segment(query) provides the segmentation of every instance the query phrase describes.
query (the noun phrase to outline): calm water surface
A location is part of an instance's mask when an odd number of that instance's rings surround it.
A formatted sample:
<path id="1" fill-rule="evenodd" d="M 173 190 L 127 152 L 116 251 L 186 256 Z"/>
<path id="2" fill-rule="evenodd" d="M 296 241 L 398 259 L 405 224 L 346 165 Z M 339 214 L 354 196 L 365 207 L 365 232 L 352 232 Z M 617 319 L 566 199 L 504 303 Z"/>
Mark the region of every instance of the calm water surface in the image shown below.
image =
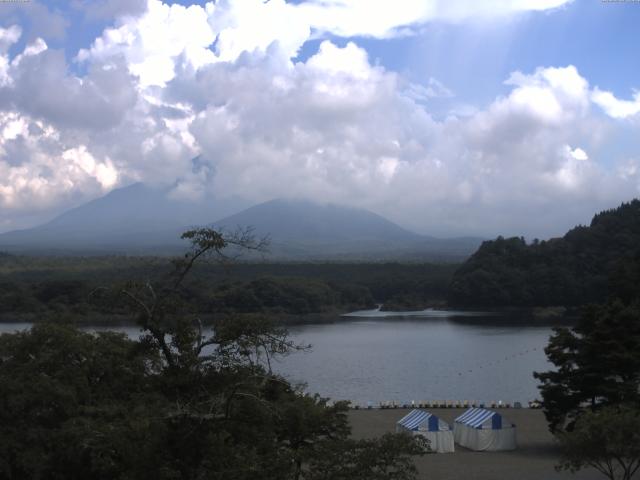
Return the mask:
<path id="1" fill-rule="evenodd" d="M 427 311 L 399 315 L 392 312 L 357 312 L 332 324 L 295 326 L 290 328 L 291 337 L 300 344 L 312 344 L 312 351 L 293 354 L 275 363 L 273 368 L 293 382 L 306 381 L 308 390 L 336 400 L 347 399 L 363 405 L 369 402 L 376 404 L 382 401 L 458 400 L 526 402 L 539 396 L 532 372 L 550 369 L 543 351 L 552 332 L 551 327 L 524 325 L 513 326 L 513 322 L 491 320 L 457 312 Z M 28 328 L 29 324 L 0 324 L 0 333 Z M 135 339 L 139 333 L 137 327 L 117 327 Z"/>

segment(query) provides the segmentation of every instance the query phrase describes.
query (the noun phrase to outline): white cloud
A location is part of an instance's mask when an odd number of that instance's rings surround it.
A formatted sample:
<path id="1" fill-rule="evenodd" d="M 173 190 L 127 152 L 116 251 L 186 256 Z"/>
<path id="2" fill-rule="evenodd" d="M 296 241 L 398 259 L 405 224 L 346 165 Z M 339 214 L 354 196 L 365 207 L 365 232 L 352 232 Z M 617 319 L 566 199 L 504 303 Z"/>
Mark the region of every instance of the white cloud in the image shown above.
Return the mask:
<path id="1" fill-rule="evenodd" d="M 298 7 L 304 17 L 314 29 L 344 37 L 363 36 L 386 38 L 410 33 L 409 28 L 432 21 L 458 22 L 474 18 L 500 18 L 526 11 L 545 10 L 556 8 L 569 3 L 571 0 L 511 0 L 507 1 L 499 0 L 480 1 L 474 0 L 460 0 L 453 2 L 449 0 L 405 0 L 401 2 L 391 2 L 384 0 L 312 0 L 303 3 Z"/>
<path id="2" fill-rule="evenodd" d="M 22 53 L 15 56 L 11 62 L 12 67 L 16 67 L 19 65 L 23 58 L 37 55 L 47 50 L 48 46 L 44 40 L 38 37 L 32 42 L 26 46 Z M 13 72 L 11 76 L 15 76 L 15 72 Z"/>
<path id="3" fill-rule="evenodd" d="M 117 172 L 109 159 L 98 160 L 83 144 L 73 148 L 66 148 L 64 139 L 60 132 L 52 126 L 17 113 L 0 113 L 0 205 L 3 212 L 0 216 L 1 221 L 10 211 L 17 215 L 49 210 L 52 203 L 67 201 L 79 193 L 86 195 L 96 195 L 106 191 L 116 183 Z"/>
<path id="4" fill-rule="evenodd" d="M 0 54 L 5 54 L 10 46 L 14 44 L 18 41 L 22 34 L 22 28 L 18 25 L 12 25 L 7 28 L 0 27 Z"/>
<path id="5" fill-rule="evenodd" d="M 0 27 L 0 88 L 12 81 L 8 72 L 9 66 L 9 58 L 8 51 L 10 47 L 18 41 L 22 34 L 22 29 L 17 25 L 12 25 L 7 28 Z"/>
<path id="6" fill-rule="evenodd" d="M 123 15 L 76 58 L 88 72 L 81 76 L 70 71 L 62 53 L 33 38 L 21 54 L 0 66 L 7 80 L 0 88 L 0 186 L 1 224 L 6 226 L 10 217 L 62 207 L 81 198 L 91 198 L 115 186 L 135 180 L 173 184 L 175 198 L 199 198 L 212 190 L 221 196 L 239 195 L 251 203 L 287 195 L 372 208 L 408 226 L 434 234 L 556 234 L 602 207 L 608 207 L 637 193 L 640 183 L 637 162 L 600 158 L 612 119 L 593 113 L 593 104 L 602 105 L 602 97 L 573 66 L 539 68 L 532 72 L 514 72 L 506 81 L 508 92 L 483 107 L 468 108 L 462 116 L 453 111 L 442 121 L 429 114 L 429 100 L 454 94 L 434 78 L 418 86 L 371 62 L 366 51 L 351 40 L 343 47 L 323 40 L 317 52 L 304 62 L 295 60 L 299 48 L 320 30 L 339 35 L 391 36 L 431 20 L 460 21 L 470 17 L 501 16 L 561 6 L 564 1 L 448 2 L 315 1 L 296 5 L 279 0 L 226 0 L 188 8 L 152 0 L 138 15 Z"/>
<path id="7" fill-rule="evenodd" d="M 508 82 L 513 87 L 508 96 L 496 99 L 490 106 L 465 118 L 451 117 L 443 122 L 436 121 L 403 90 L 399 76 L 370 65 L 354 44 L 341 48 L 326 42 L 316 56 L 290 70 L 264 60 L 235 67 L 211 65 L 200 71 L 195 83 L 179 85 L 186 92 L 208 92 L 211 106 L 198 113 L 190 130 L 204 154 L 216 166 L 215 189 L 228 192 L 242 192 L 256 201 L 284 195 L 333 200 L 368 207 L 426 230 L 491 233 L 508 228 L 512 233 L 547 231 L 562 218 L 564 222 L 575 221 L 575 211 L 552 208 L 554 204 L 566 206 L 578 202 L 584 212 L 595 211 L 601 198 L 621 199 L 635 190 L 589 158 L 585 150 L 603 128 L 590 110 L 588 82 L 573 67 L 537 69 L 533 74 L 514 74 Z M 352 57 L 352 61 L 337 61 L 334 68 L 320 68 L 330 57 Z M 533 205 L 547 213 L 535 218 L 522 214 Z M 195 104 L 207 104 L 201 98 Z"/>
<path id="8" fill-rule="evenodd" d="M 432 77 L 428 79 L 426 86 L 421 84 L 411 83 L 402 91 L 404 95 L 418 102 L 426 102 L 435 98 L 450 98 L 455 96 L 454 93 L 443 84 L 435 78 Z"/>
<path id="9" fill-rule="evenodd" d="M 20 1 L 13 1 L 3 2 L 0 9 L 0 22 L 15 23 L 24 24 L 22 29 L 28 40 L 32 40 L 38 37 L 55 40 L 63 40 L 70 23 L 69 19 L 55 6 L 49 6 L 42 3 L 38 0 L 30 0 L 26 2 Z"/>
<path id="10" fill-rule="evenodd" d="M 350 42 L 343 48 L 339 48 L 329 41 L 323 41 L 320 46 L 318 53 L 310 58 L 306 63 L 307 67 L 319 70 L 331 76 L 337 76 L 344 75 L 365 80 L 372 74 L 372 70 L 369 64 L 367 52 L 360 48 L 355 43 Z"/>
<path id="11" fill-rule="evenodd" d="M 79 61 L 104 60 L 115 55 L 125 55 L 132 73 L 140 77 L 141 86 L 162 85 L 174 78 L 176 63 L 183 62 L 195 69 L 217 61 L 235 62 L 243 52 L 259 51 L 265 53 L 274 43 L 285 58 L 294 58 L 304 43 L 314 35 L 330 34 L 349 37 L 362 35 L 383 38 L 409 33 L 406 28 L 434 20 L 457 21 L 475 17 L 502 17 L 529 10 L 544 10 L 566 4 L 571 0 L 547 0 L 535 2 L 523 0 L 480 2 L 471 1 L 453 2 L 437 0 L 405 0 L 401 3 L 384 0 L 312 0 L 298 4 L 287 3 L 283 0 L 222 0 L 216 3 L 210 2 L 203 7 L 196 5 L 186 7 L 177 4 L 167 5 L 158 0 L 148 0 L 146 12 L 137 17 L 122 17 L 119 26 L 107 29 L 90 47 L 79 52 L 77 57 Z"/>
<path id="12" fill-rule="evenodd" d="M 62 152 L 61 157 L 62 161 L 68 165 L 76 165 L 88 175 L 96 179 L 105 190 L 113 186 L 117 183 L 118 174 L 110 159 L 106 158 L 104 162 L 98 162 L 92 154 L 87 149 L 86 145 L 80 145 L 77 147 L 69 149 Z"/>
<path id="13" fill-rule="evenodd" d="M 5 109 L 12 109 L 49 122 L 59 127 L 86 128 L 108 128 L 119 123 L 130 108 L 135 104 L 137 93 L 133 80 L 120 58 L 113 59 L 109 64 L 92 63 L 84 77 L 77 76 L 69 72 L 63 51 L 48 49 L 44 40 L 37 38 L 12 60 L 5 70 L 5 79 L 0 85 L 0 97 Z"/>
<path id="14" fill-rule="evenodd" d="M 509 107 L 521 112 L 527 112 L 548 123 L 564 122 L 575 115 L 581 115 L 589 106 L 589 91 L 588 82 L 580 75 L 575 67 L 571 65 L 563 68 L 538 68 L 533 75 L 525 75 L 520 72 L 513 73 L 505 83 L 516 87 L 509 96 Z"/>
<path id="15" fill-rule="evenodd" d="M 212 28 L 218 35 L 216 52 L 219 59 L 225 61 L 232 61 L 236 59 L 244 52 L 251 52 L 255 50 L 265 51 L 274 42 L 278 42 L 280 48 L 289 57 L 295 57 L 299 49 L 310 36 L 311 32 L 311 26 L 308 19 L 303 16 L 300 8 L 287 3 L 283 0 L 273 0 L 266 2 L 259 0 L 222 0 L 210 9 L 211 15 L 209 20 Z"/>
<path id="16" fill-rule="evenodd" d="M 197 68 L 214 60 L 214 53 L 208 47 L 215 41 L 215 34 L 208 22 L 214 4 L 208 4 L 205 8 L 195 5 L 188 7 L 176 4 L 168 5 L 155 0 L 150 0 L 145 13 L 139 17 L 125 17 L 119 27 L 106 29 L 102 36 L 96 39 L 90 49 L 81 49 L 77 56 L 78 61 L 105 61 L 115 57 L 124 56 L 131 72 L 139 77 L 141 87 L 152 85 L 162 86 L 175 76 L 174 67 L 178 57 L 182 56 L 184 61 Z"/>
<path id="17" fill-rule="evenodd" d="M 637 115 L 640 111 L 640 92 L 634 92 L 633 96 L 633 100 L 621 100 L 615 97 L 613 93 L 595 88 L 592 94 L 592 101 L 600 106 L 606 113 L 608 115 L 614 118 L 625 118 Z"/>
<path id="18" fill-rule="evenodd" d="M 588 160 L 588 156 L 586 152 L 582 149 L 580 148 L 576 148 L 572 150 L 571 150 L 569 146 L 569 154 L 573 159 L 583 161 Z"/>

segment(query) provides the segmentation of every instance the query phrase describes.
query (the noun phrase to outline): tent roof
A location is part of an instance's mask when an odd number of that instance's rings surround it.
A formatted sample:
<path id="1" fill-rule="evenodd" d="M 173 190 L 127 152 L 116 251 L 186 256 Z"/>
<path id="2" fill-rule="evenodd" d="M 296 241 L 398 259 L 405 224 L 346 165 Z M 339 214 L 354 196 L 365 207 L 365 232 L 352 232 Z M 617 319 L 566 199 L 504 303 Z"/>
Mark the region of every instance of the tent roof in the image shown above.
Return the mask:
<path id="1" fill-rule="evenodd" d="M 404 417 L 400 419 L 397 423 L 407 429 L 412 430 L 416 430 L 426 422 L 430 427 L 433 423 L 435 430 L 439 430 L 442 427 L 446 426 L 446 423 L 441 421 L 438 417 L 426 411 L 414 409 Z"/>
<path id="2" fill-rule="evenodd" d="M 502 428 L 502 416 L 497 412 L 480 408 L 471 408 L 455 419 L 455 422 L 460 423 L 475 428 L 481 428 L 487 421 L 491 420 L 492 428 Z"/>

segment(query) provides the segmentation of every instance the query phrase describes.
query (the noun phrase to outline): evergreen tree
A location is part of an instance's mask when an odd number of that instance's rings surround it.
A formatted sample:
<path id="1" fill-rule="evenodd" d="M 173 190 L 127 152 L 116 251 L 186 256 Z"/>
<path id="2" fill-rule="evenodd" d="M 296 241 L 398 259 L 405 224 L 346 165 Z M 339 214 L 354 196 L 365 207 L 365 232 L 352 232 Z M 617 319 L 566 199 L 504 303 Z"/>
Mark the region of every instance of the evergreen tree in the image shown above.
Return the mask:
<path id="1" fill-rule="evenodd" d="M 557 328 L 545 351 L 551 363 L 555 364 L 556 370 L 533 374 L 541 383 L 540 389 L 543 399 L 544 410 L 552 432 L 571 429 L 576 419 L 586 410 L 595 410 L 606 405 L 615 405 L 623 403 L 640 404 L 640 310 L 637 304 L 626 305 L 619 301 L 612 301 L 605 305 L 589 307 L 573 329 Z"/>

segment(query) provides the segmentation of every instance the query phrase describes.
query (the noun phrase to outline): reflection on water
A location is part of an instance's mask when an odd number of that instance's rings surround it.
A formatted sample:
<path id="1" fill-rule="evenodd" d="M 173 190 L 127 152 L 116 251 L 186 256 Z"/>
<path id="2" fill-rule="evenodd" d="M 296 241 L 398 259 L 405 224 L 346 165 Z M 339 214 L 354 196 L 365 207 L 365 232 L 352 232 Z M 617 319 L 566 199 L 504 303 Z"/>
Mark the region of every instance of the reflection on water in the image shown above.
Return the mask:
<path id="1" fill-rule="evenodd" d="M 370 402 L 376 404 L 381 401 L 459 400 L 525 402 L 539 397 L 532 372 L 550 369 L 543 350 L 551 333 L 551 327 L 481 320 L 470 322 L 455 316 L 459 312 L 431 311 L 425 315 L 399 315 L 395 312 L 379 312 L 370 316 L 362 316 L 362 312 L 355 312 L 348 318 L 336 319 L 336 323 L 290 327 L 291 337 L 300 344 L 312 344 L 312 352 L 293 354 L 275 363 L 274 368 L 293 382 L 307 381 L 308 390 L 335 399 L 347 399 L 363 404 Z M 30 327 L 26 323 L 0 324 L 0 332 L 9 332 Z M 114 328 L 136 339 L 141 332 L 136 326 L 120 327 Z M 104 330 L 104 327 L 90 327 L 91 331 Z"/>

